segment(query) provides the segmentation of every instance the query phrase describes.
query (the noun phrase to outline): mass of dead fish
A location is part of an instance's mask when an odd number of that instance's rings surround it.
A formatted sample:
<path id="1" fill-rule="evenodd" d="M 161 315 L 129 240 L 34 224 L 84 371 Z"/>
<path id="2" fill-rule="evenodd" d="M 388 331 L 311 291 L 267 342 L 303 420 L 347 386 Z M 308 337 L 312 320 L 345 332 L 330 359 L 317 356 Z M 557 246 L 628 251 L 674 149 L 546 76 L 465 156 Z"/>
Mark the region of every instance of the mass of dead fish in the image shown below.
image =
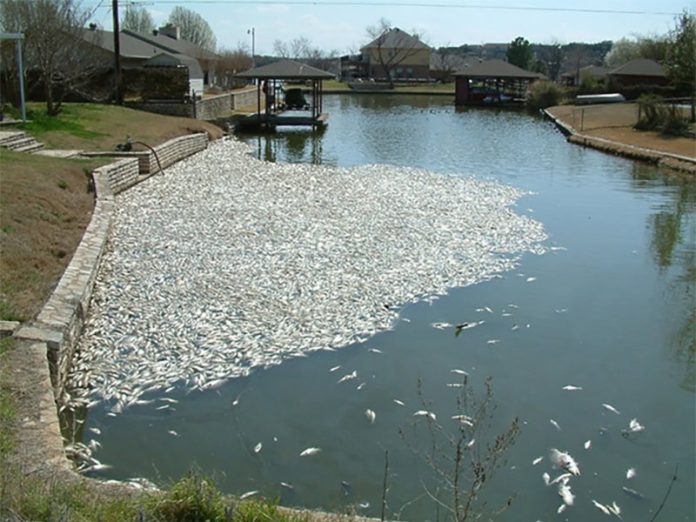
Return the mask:
<path id="1" fill-rule="evenodd" d="M 543 252 L 546 236 L 540 222 L 514 212 L 511 206 L 525 193 L 495 181 L 483 181 L 388 165 L 373 165 L 346 169 L 329 166 L 269 163 L 252 158 L 246 145 L 229 139 L 168 168 L 168 175 L 149 179 L 116 197 L 116 210 L 91 305 L 70 378 L 78 393 L 74 400 L 105 401 L 115 415 L 138 403 L 144 393 L 183 384 L 187 389 L 215 389 L 232 378 L 248 375 L 253 368 L 266 367 L 318 350 L 332 350 L 355 343 L 394 326 L 402 305 L 446 293 L 449 288 L 476 283 L 513 268 L 525 252 Z"/>

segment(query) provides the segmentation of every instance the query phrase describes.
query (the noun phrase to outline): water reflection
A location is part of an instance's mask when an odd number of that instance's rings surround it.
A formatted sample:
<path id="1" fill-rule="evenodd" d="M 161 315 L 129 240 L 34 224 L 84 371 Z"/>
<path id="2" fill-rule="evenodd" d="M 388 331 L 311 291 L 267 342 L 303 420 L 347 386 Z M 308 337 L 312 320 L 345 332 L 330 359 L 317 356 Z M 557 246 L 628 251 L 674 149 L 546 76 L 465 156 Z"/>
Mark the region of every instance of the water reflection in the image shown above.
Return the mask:
<path id="1" fill-rule="evenodd" d="M 258 134 L 245 134 L 240 136 L 248 143 L 255 143 L 254 156 L 258 159 L 271 162 L 282 161 L 292 163 L 305 163 L 318 165 L 323 163 L 331 164 L 324 155 L 322 137 L 324 133 L 324 129 L 309 130 L 280 127 L 274 132 Z"/>

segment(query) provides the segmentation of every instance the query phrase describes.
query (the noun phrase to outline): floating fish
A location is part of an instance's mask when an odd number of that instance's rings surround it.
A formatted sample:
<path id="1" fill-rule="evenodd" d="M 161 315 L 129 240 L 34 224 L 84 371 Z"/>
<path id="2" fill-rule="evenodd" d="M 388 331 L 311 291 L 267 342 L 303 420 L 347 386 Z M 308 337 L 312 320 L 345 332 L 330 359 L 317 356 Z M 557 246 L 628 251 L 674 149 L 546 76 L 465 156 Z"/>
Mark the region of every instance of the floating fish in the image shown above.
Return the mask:
<path id="1" fill-rule="evenodd" d="M 393 399 L 393 402 L 398 405 L 401 406 L 405 406 L 405 403 L 402 401 L 397 399 Z"/>
<path id="2" fill-rule="evenodd" d="M 434 422 L 436 419 L 436 415 L 433 413 L 426 410 L 419 410 L 415 412 L 414 412 L 413 416 L 426 416 L 433 420 Z"/>
<path id="3" fill-rule="evenodd" d="M 458 415 L 454 415 L 450 418 L 453 420 L 456 420 L 463 424 L 468 425 L 466 426 L 472 427 L 474 426 L 473 421 L 473 419 L 469 416 L 462 414 Z"/>
<path id="4" fill-rule="evenodd" d="M 260 441 L 254 448 L 254 453 L 258 454 L 262 449 L 263 447 L 263 445 Z"/>
<path id="5" fill-rule="evenodd" d="M 562 513 L 567 509 L 567 505 L 564 503 L 565 504 L 561 504 L 557 509 L 557 514 L 561 514 Z"/>
<path id="6" fill-rule="evenodd" d="M 621 509 L 615 501 L 613 501 L 611 505 L 607 505 L 606 507 L 616 516 L 620 518 L 621 518 L 621 514 L 622 510 Z"/>
<path id="7" fill-rule="evenodd" d="M 553 463 L 557 466 L 565 470 L 574 475 L 580 475 L 579 467 L 577 463 L 569 453 L 560 451 L 554 448 L 550 449 L 550 458 Z"/>
<path id="8" fill-rule="evenodd" d="M 456 374 L 465 376 L 469 376 L 469 373 L 463 370 L 459 369 L 453 369 L 449 372 Z"/>
<path id="9" fill-rule="evenodd" d="M 168 433 L 176 437 L 177 437 L 181 436 L 174 430 L 168 430 L 167 434 Z"/>
<path id="10" fill-rule="evenodd" d="M 489 339 L 487 342 L 487 344 L 495 344 L 500 343 L 500 339 Z"/>
<path id="11" fill-rule="evenodd" d="M 317 454 L 321 452 L 321 449 L 316 447 L 309 447 L 301 452 L 299 455 L 303 457 L 308 456 L 312 456 Z"/>
<path id="12" fill-rule="evenodd" d="M 562 388 L 562 389 L 566 391 L 582 391 L 583 389 L 582 387 L 571 385 L 567 385 Z"/>
<path id="13" fill-rule="evenodd" d="M 532 465 L 535 466 L 541 462 L 542 462 L 544 458 L 545 457 L 541 456 L 536 458 L 532 461 Z"/>
<path id="14" fill-rule="evenodd" d="M 373 424 L 374 423 L 376 418 L 376 414 L 373 410 L 369 409 L 368 408 L 365 412 L 365 415 L 370 423 L 371 424 Z"/>
<path id="15" fill-rule="evenodd" d="M 352 380 L 357 378 L 357 371 L 354 370 L 352 373 L 348 374 L 345 375 L 338 380 L 337 383 L 342 383 L 347 381 Z"/>
<path id="16" fill-rule="evenodd" d="M 526 282 L 532 282 L 536 280 L 538 278 L 534 277 L 528 277 L 526 280 Z"/>
<path id="17" fill-rule="evenodd" d="M 629 480 L 633 479 L 637 474 L 635 468 L 629 468 L 626 473 L 626 479 Z"/>
<path id="18" fill-rule="evenodd" d="M 332 373 L 338 370 L 342 367 L 340 364 L 329 369 L 329 372 Z"/>
<path id="19" fill-rule="evenodd" d="M 546 486 L 549 486 L 550 484 L 550 475 L 546 472 L 545 471 L 542 475 L 542 478 Z"/>
<path id="20" fill-rule="evenodd" d="M 561 431 L 561 428 L 558 422 L 553 419 L 550 419 L 549 422 L 559 431 Z"/>
<path id="21" fill-rule="evenodd" d="M 244 494 L 240 495 L 239 500 L 243 500 L 250 497 L 257 495 L 260 492 L 257 490 L 253 490 L 243 493 Z"/>
<path id="22" fill-rule="evenodd" d="M 612 515 L 612 513 L 610 509 L 606 506 L 605 505 L 600 503 L 593 499 L 592 498 L 592 502 L 596 508 L 603 512 L 604 514 L 608 515 Z"/>
<path id="23" fill-rule="evenodd" d="M 584 448 L 585 450 L 589 450 L 591 448 L 591 444 L 592 444 L 591 440 L 586 440 L 584 444 Z"/>
<path id="24" fill-rule="evenodd" d="M 436 323 L 431 323 L 431 326 L 436 329 L 443 330 L 449 328 L 451 328 L 453 325 L 449 323 L 445 322 L 434 322 Z"/>
<path id="25" fill-rule="evenodd" d="M 365 387 L 366 383 L 364 382 L 360 383 L 356 388 L 356 390 L 360 391 L 361 390 Z"/>
<path id="26" fill-rule="evenodd" d="M 95 427 L 90 427 L 89 430 L 94 433 L 98 435 L 101 435 L 101 430 L 99 428 Z"/>
<path id="27" fill-rule="evenodd" d="M 629 422 L 629 428 L 622 430 L 622 435 L 627 436 L 633 433 L 641 432 L 645 430 L 645 426 L 639 423 L 637 419 L 635 418 Z"/>
<path id="28" fill-rule="evenodd" d="M 475 443 L 476 439 L 474 438 L 472 438 L 466 445 L 467 448 L 471 448 Z"/>
<path id="29" fill-rule="evenodd" d="M 281 480 L 280 484 L 282 488 L 283 487 L 290 490 L 294 490 L 295 489 L 293 485 L 289 483 L 283 482 Z"/>
<path id="30" fill-rule="evenodd" d="M 628 495 L 637 499 L 643 499 L 646 497 L 641 493 L 639 492 L 634 489 L 624 486 L 622 486 L 622 490 Z"/>
<path id="31" fill-rule="evenodd" d="M 609 404 L 605 403 L 603 403 L 602 406 L 609 411 L 618 415 L 622 415 L 621 414 L 616 408 Z"/>
<path id="32" fill-rule="evenodd" d="M 383 351 L 379 349 L 375 348 L 369 348 L 368 351 L 372 353 L 381 354 L 383 353 Z"/>
<path id="33" fill-rule="evenodd" d="M 561 497 L 564 503 L 569 506 L 572 506 L 574 502 L 575 496 L 572 492 L 570 486 L 565 482 L 559 483 L 558 493 Z"/>

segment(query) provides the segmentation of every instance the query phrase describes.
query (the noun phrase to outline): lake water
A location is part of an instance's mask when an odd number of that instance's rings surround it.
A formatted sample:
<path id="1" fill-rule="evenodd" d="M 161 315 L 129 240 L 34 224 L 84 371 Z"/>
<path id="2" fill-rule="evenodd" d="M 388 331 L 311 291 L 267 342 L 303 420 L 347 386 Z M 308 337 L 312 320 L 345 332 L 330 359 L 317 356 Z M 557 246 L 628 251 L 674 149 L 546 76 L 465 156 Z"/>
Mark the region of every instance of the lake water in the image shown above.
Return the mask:
<path id="1" fill-rule="evenodd" d="M 336 352 L 319 352 L 231 381 L 214 390 L 188 393 L 183 388 L 168 395 L 179 400 L 176 408 L 161 412 L 145 405 L 134 407 L 114 418 L 98 405 L 89 411 L 85 427 L 99 427 L 102 447 L 94 456 L 113 467 L 97 475 L 104 478 L 146 477 L 159 483 L 182 476 L 194 466 L 216 478 L 223 491 L 239 494 L 254 490 L 285 504 L 379 516 L 383 489 L 385 449 L 389 451 L 388 517 L 397 513 L 407 520 L 446 520 L 445 511 L 423 493 L 425 488 L 440 496 L 444 491 L 425 459 L 432 447 L 424 419 L 412 416 L 423 400 L 449 434 L 460 388 L 446 386 L 462 380 L 451 369 L 467 370 L 473 396 L 481 398 L 486 377 L 491 377 L 496 409 L 491 414 L 489 436 L 500 432 L 517 416 L 522 431 L 493 479 L 486 482 L 480 496 L 494 508 L 512 494 L 517 495 L 503 520 L 599 520 L 605 517 L 591 502 L 619 503 L 625 520 L 649 520 L 664 498 L 677 466 L 677 476 L 658 521 L 694 520 L 696 402 L 696 182 L 646 165 L 571 145 L 548 123 L 521 113 L 491 110 L 454 110 L 448 98 L 421 96 L 326 96 L 329 127 L 320 135 L 290 129 L 270 135 L 242 137 L 262 160 L 350 166 L 379 163 L 418 167 L 439 172 L 499 181 L 533 193 L 519 200 L 515 210 L 543 223 L 551 250 L 544 255 L 525 255 L 517 269 L 490 281 L 454 290 L 437 300 L 404 306 L 397 328 Z M 548 451 L 553 447 L 568 451 L 579 463 L 582 474 L 571 481 L 576 503 L 557 516 L 561 500 L 555 486 L 545 487 L 541 473 L 559 474 L 549 464 Z M 454 328 L 436 329 L 431 324 L 484 321 L 482 325 L 455 335 Z M 620 434 L 634 417 L 647 429 L 628 438 Z M 300 458 L 298 448 L 321 447 L 319 455 Z M 340 384 L 336 380 L 355 369 L 362 379 Z M 439 438 L 437 457 L 455 455 Z M 625 494 L 622 485 L 642 493 L 643 500 Z M 483 433 L 472 448 L 485 454 Z M 374 425 L 364 417 L 367 408 L 377 412 Z M 627 469 L 636 468 L 636 478 L 626 480 Z M 582 387 L 580 391 L 562 391 L 567 384 Z M 622 414 L 611 413 L 602 404 L 614 405 Z"/>

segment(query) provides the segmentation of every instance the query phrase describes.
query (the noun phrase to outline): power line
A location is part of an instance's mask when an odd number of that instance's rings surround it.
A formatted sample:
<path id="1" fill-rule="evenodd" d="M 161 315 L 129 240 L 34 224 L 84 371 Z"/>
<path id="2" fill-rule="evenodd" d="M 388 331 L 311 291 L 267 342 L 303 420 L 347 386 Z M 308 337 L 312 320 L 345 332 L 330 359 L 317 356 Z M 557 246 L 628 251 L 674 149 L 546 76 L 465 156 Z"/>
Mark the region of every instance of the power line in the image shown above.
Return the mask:
<path id="1" fill-rule="evenodd" d="M 632 10 L 558 7 L 514 6 L 501 4 L 495 5 L 446 3 L 405 2 L 401 1 L 391 2 L 376 0 L 359 1 L 355 0 L 337 0 L 329 1 L 307 0 L 203 0 L 195 1 L 188 0 L 187 5 L 191 7 L 198 5 L 275 5 L 279 4 L 322 7 L 346 6 L 355 7 L 407 7 L 494 10 L 571 13 L 592 14 L 641 15 L 677 16 L 681 13 L 662 11 Z M 148 0 L 144 1 L 130 0 L 130 5 L 175 4 L 182 4 L 181 0 Z"/>

